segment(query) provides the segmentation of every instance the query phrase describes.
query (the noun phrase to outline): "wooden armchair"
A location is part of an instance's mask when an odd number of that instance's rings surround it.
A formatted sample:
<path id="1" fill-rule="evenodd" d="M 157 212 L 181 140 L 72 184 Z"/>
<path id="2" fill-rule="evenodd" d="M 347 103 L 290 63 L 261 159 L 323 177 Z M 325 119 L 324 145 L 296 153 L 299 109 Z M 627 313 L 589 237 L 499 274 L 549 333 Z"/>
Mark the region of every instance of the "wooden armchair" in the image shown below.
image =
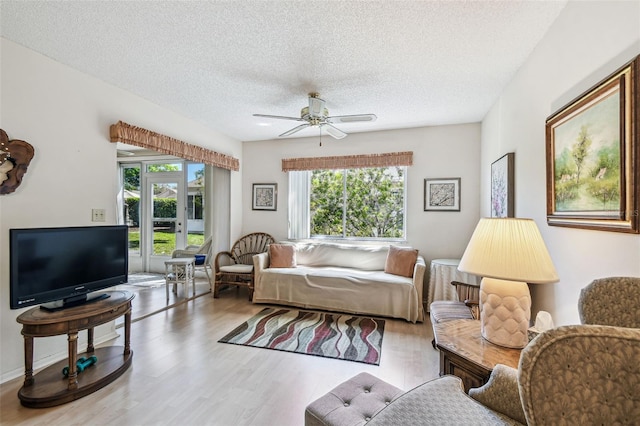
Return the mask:
<path id="1" fill-rule="evenodd" d="M 249 290 L 249 301 L 253 298 L 254 283 L 253 256 L 267 251 L 269 244 L 275 243 L 275 239 L 270 235 L 266 233 L 252 233 L 242 237 L 234 243 L 230 251 L 224 251 L 217 253 L 214 264 L 215 270 L 215 276 L 213 297 L 218 298 L 220 287 L 224 285 L 231 286 L 246 286 Z"/>
<path id="2" fill-rule="evenodd" d="M 478 285 L 470 284 L 465 283 L 457 281 L 452 281 L 451 285 L 455 285 L 458 296 L 458 300 L 464 303 L 471 311 L 472 315 L 474 319 L 480 319 L 479 296 L 479 291 L 480 287 Z"/>

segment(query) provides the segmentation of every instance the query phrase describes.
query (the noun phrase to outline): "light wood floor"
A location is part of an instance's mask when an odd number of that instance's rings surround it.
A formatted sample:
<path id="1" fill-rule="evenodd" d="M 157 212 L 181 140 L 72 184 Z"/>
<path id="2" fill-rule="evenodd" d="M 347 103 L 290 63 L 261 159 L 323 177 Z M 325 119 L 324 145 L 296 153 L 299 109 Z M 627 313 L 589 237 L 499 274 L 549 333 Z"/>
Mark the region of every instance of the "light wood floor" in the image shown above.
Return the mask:
<path id="1" fill-rule="evenodd" d="M 185 285 L 179 284 L 176 293 L 170 285 L 169 294 L 169 299 L 167 303 L 165 284 L 157 284 L 153 287 L 130 285 L 118 285 L 116 289 L 129 291 L 135 294 L 135 298 L 132 307 L 132 317 L 133 321 L 139 320 L 187 301 L 192 298 L 193 291 L 191 287 L 185 290 Z M 197 298 L 211 291 L 209 282 L 203 273 L 202 276 L 198 275 L 195 280 L 195 292 Z M 117 322 L 123 322 L 123 316 Z"/>
<path id="2" fill-rule="evenodd" d="M 366 371 L 405 390 L 438 376 L 438 354 L 430 345 L 432 335 L 430 323 L 412 324 L 402 320 L 387 319 L 383 341 L 381 363 L 377 366 L 263 349 L 217 343 L 220 338 L 265 306 L 250 304 L 244 291 L 229 290 L 221 293 L 220 299 L 214 299 L 208 294 L 132 323 L 131 347 L 134 352 L 132 367 L 113 383 L 94 393 L 71 403 L 46 409 L 23 408 L 16 397 L 23 379 L 16 379 L 0 385 L 0 424 L 8 425 L 303 425 L 305 406 L 338 384 L 361 372 Z M 123 336 L 109 343 L 123 345 Z"/>

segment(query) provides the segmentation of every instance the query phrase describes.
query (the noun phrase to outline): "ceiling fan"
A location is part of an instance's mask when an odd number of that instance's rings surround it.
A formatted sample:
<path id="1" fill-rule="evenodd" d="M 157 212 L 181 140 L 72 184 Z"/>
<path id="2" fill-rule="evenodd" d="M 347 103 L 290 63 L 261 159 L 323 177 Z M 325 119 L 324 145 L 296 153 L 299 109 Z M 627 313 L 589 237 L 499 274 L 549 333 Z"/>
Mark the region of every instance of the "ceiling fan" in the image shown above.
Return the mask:
<path id="1" fill-rule="evenodd" d="M 372 122 L 377 118 L 375 114 L 364 114 L 350 115 L 328 116 L 328 110 L 325 106 L 325 101 L 319 97 L 318 93 L 313 92 L 309 94 L 309 105 L 302 108 L 300 117 L 294 117 L 270 115 L 258 114 L 252 114 L 257 117 L 271 118 L 306 122 L 279 135 L 279 137 L 284 137 L 289 136 L 305 128 L 309 127 L 318 126 L 322 131 L 323 127 L 327 133 L 336 139 L 341 139 L 348 135 L 333 125 L 335 123 Z"/>

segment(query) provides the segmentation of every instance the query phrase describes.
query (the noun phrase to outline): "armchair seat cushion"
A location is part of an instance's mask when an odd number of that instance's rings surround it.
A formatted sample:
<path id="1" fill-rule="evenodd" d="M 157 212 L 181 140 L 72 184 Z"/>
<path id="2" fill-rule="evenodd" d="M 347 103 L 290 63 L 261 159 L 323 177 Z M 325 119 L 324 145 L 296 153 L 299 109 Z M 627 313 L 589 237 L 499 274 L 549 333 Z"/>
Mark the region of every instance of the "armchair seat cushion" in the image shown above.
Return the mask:
<path id="1" fill-rule="evenodd" d="M 251 273 L 253 270 L 253 265 L 235 264 L 237 265 L 232 265 L 222 266 L 218 269 L 222 272 L 231 273 Z"/>
<path id="2" fill-rule="evenodd" d="M 375 416 L 368 424 L 368 426 L 381 425 L 410 425 L 431 424 L 441 426 L 476 425 L 521 425 L 521 423 L 502 414 L 488 409 L 465 394 L 463 389 L 462 382 L 459 378 L 452 376 L 443 376 L 443 377 L 427 382 L 403 394 Z"/>
<path id="3" fill-rule="evenodd" d="M 474 319 L 472 311 L 464 302 L 450 301 L 433 301 L 430 306 L 430 316 L 432 324 L 436 324 L 445 321 L 449 321 L 459 319 Z"/>
<path id="4" fill-rule="evenodd" d="M 403 393 L 403 391 L 367 373 L 361 373 L 339 385 L 331 391 L 310 404 L 305 411 L 305 426 L 331 425 L 336 426 L 349 426 L 364 425 L 377 413 L 388 405 L 397 397 Z"/>

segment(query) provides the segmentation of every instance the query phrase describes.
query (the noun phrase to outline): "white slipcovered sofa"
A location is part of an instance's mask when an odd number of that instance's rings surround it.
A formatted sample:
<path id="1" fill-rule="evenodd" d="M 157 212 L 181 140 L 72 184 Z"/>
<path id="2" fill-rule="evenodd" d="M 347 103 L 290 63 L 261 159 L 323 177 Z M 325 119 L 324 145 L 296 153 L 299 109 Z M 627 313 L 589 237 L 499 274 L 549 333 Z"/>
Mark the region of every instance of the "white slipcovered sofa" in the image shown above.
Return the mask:
<path id="1" fill-rule="evenodd" d="M 424 314 L 422 304 L 423 282 L 426 267 L 424 259 L 418 255 L 414 265 L 409 271 L 410 277 L 385 272 L 385 266 L 388 266 L 387 257 L 390 250 L 388 246 L 349 245 L 343 244 L 306 242 L 304 243 L 288 243 L 294 247 L 295 258 L 293 267 L 270 267 L 270 255 L 269 251 L 254 256 L 255 289 L 253 302 L 289 305 L 304 308 L 401 318 L 411 322 L 422 322 Z M 393 247 L 392 252 L 398 249 Z"/>

